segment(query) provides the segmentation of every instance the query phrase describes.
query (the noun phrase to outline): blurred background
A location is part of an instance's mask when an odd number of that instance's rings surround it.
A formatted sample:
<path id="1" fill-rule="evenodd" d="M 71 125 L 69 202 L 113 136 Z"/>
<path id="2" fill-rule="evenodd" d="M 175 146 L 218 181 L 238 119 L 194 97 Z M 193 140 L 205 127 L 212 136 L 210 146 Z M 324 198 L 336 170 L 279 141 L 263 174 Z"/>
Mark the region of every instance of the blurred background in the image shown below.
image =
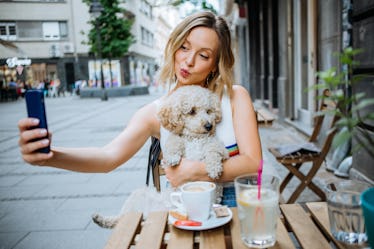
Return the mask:
<path id="1" fill-rule="evenodd" d="M 141 93 L 147 93 L 149 87 L 158 87 L 157 72 L 163 60 L 163 50 L 172 29 L 186 15 L 203 9 L 212 11 L 225 17 L 229 23 L 232 34 L 232 43 L 236 60 L 235 73 L 236 83 L 241 84 L 249 90 L 252 99 L 264 106 L 277 116 L 278 121 L 289 124 L 309 136 L 314 126 L 314 115 L 318 105 L 317 90 L 305 90 L 320 83 L 316 73 L 336 66 L 338 72 L 345 70 L 335 53 L 349 47 L 363 49 L 363 52 L 354 57 L 359 62 L 349 76 L 364 74 L 368 76 L 348 89 L 348 94 L 363 92 L 369 97 L 373 98 L 374 46 L 374 1 L 346 0 L 311 1 L 305 0 L 209 0 L 126 0 L 77 1 L 67 0 L 0 0 L 0 67 L 1 101 L 10 101 L 22 96 L 28 88 L 44 88 L 46 97 L 70 94 L 77 94 L 83 97 L 100 97 L 104 100 L 111 96 L 123 96 L 129 94 L 128 87 L 136 88 Z M 358 150 L 353 158 L 352 174 L 374 181 L 374 167 L 367 162 L 371 159 L 366 151 Z M 356 128 L 359 137 L 373 137 L 374 121 L 363 121 Z M 374 112 L 372 105 L 362 109 L 364 113 Z M 98 89 L 105 90 L 104 94 Z"/>

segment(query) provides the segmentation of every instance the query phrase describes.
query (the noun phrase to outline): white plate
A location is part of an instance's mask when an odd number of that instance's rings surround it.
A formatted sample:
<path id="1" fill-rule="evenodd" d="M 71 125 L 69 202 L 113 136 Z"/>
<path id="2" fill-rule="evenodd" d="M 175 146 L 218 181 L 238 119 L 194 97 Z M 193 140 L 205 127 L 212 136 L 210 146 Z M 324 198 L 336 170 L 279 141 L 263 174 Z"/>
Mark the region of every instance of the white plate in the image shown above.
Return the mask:
<path id="1" fill-rule="evenodd" d="M 229 222 L 232 218 L 232 211 L 228 208 L 229 215 L 225 217 L 221 217 L 217 218 L 213 210 L 212 214 L 211 212 L 210 218 L 206 221 L 203 221 L 201 226 L 175 226 L 174 223 L 174 222 L 178 220 L 169 215 L 168 221 L 169 219 L 169 224 L 171 224 L 180 229 L 197 231 L 211 229 L 221 226 Z"/>

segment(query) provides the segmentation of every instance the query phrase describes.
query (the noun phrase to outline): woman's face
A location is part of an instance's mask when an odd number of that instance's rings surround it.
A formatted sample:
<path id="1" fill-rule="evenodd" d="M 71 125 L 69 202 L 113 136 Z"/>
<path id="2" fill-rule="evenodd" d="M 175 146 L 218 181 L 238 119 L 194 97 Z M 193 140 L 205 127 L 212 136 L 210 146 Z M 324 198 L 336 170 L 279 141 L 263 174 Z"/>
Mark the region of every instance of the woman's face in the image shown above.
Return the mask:
<path id="1" fill-rule="evenodd" d="M 215 31 L 206 27 L 197 27 L 192 30 L 182 45 L 175 54 L 175 63 L 174 67 L 178 83 L 178 85 L 198 85 L 205 86 L 206 79 L 211 72 L 216 70 L 216 59 L 219 42 L 218 37 Z"/>

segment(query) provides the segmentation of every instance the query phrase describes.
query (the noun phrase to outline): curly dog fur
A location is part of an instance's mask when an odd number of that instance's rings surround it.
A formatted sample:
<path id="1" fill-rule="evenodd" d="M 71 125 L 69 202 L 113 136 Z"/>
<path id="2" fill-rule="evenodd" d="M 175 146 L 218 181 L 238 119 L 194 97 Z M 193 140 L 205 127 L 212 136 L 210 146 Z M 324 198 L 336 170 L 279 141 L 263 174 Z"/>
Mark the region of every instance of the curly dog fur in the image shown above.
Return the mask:
<path id="1" fill-rule="evenodd" d="M 161 164 L 164 167 L 178 165 L 182 157 L 188 159 L 201 161 L 205 163 L 208 176 L 213 179 L 217 179 L 221 174 L 223 169 L 222 162 L 229 157 L 228 152 L 224 145 L 216 135 L 216 126 L 222 120 L 221 104 L 217 95 L 205 88 L 198 86 L 184 86 L 179 88 L 165 99 L 159 110 L 158 115 L 161 125 L 171 133 L 168 138 L 163 149 L 163 158 Z M 220 200 L 220 196 L 217 196 L 217 200 Z"/>

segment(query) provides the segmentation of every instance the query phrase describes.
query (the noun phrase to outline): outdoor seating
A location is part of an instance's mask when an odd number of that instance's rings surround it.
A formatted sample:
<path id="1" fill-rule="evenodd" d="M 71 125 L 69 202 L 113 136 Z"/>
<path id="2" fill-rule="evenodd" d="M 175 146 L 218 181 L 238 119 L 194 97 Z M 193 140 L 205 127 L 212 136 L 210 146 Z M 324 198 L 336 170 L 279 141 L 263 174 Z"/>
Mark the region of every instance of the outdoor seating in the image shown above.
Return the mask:
<path id="1" fill-rule="evenodd" d="M 256 114 L 257 122 L 259 126 L 271 126 L 272 124 L 275 119 L 275 117 L 268 109 L 264 108 L 257 108 L 256 110 Z"/>
<path id="2" fill-rule="evenodd" d="M 168 222 L 168 215 L 167 211 L 158 211 L 152 212 L 144 219 L 142 212 L 131 212 L 124 214 L 110 235 L 106 244 L 105 249 L 118 249 L 140 248 L 155 249 L 166 248 L 170 249 L 195 248 L 247 248 L 243 243 L 240 234 L 240 223 L 237 208 L 231 208 L 233 215 L 231 221 L 224 225 L 216 228 L 199 231 L 193 231 L 176 228 Z M 280 216 L 277 227 L 277 243 L 271 248 L 284 249 L 297 248 L 304 249 L 327 248 L 342 248 L 332 235 L 329 228 L 328 209 L 326 202 L 308 202 L 304 205 L 298 204 L 280 204 Z"/>
<path id="3" fill-rule="evenodd" d="M 324 115 L 318 114 L 315 119 L 315 125 L 311 135 L 307 141 L 297 144 L 285 144 L 278 146 L 267 148 L 281 165 L 285 167 L 289 171 L 287 175 L 283 180 L 280 186 L 280 192 L 281 194 L 294 176 L 295 176 L 301 181 L 297 187 L 292 193 L 287 202 L 288 203 L 294 203 L 306 187 L 309 188 L 315 193 L 324 201 L 326 198 L 324 191 L 312 182 L 313 178 L 319 170 L 327 155 L 331 146 L 333 138 L 336 132 L 334 125 L 338 118 L 336 115 Z M 337 108 L 336 104 L 327 98 L 329 95 L 329 90 L 325 89 L 323 92 L 319 109 L 321 111 L 333 108 Z M 306 174 L 299 169 L 306 163 L 312 163 L 312 165 Z M 326 134 L 322 133 L 321 130 L 327 130 Z"/>

